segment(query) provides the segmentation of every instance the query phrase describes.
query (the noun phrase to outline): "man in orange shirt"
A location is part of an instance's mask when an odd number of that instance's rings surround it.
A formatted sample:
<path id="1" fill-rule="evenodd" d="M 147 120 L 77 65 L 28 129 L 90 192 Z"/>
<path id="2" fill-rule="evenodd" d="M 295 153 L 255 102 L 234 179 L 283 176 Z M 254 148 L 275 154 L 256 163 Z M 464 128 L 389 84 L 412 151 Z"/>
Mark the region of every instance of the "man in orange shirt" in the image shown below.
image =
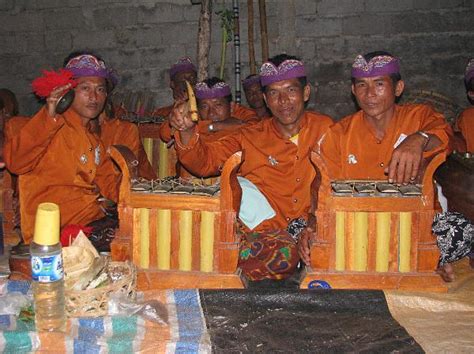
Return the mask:
<path id="1" fill-rule="evenodd" d="M 474 152 L 474 59 L 470 59 L 466 68 L 464 81 L 466 89 L 467 97 L 472 106 L 469 107 L 464 110 L 457 119 L 455 127 L 454 126 L 455 133 L 460 133 L 465 142 L 466 147 L 466 151 Z M 459 151 L 459 144 L 455 146 Z"/>
<path id="2" fill-rule="evenodd" d="M 259 119 L 270 117 L 271 113 L 268 109 L 266 105 L 264 100 L 262 87 L 260 81 L 260 76 L 256 74 L 247 76 L 243 81 L 242 79 L 242 84 L 247 102 L 250 107 L 255 113 Z"/>
<path id="3" fill-rule="evenodd" d="M 213 141 L 225 136 L 231 132 L 244 126 L 247 122 L 232 116 L 232 96 L 230 86 L 222 80 L 215 77 L 200 82 L 195 85 L 195 93 L 197 100 L 199 119 L 197 125 L 197 129 L 204 141 Z M 169 121 L 162 123 L 160 130 L 160 139 L 168 143 L 172 138 L 172 130 Z M 179 177 L 189 177 L 193 175 L 178 163 L 177 169 Z M 257 117 L 253 114 L 246 120 L 249 122 L 255 122 Z"/>
<path id="4" fill-rule="evenodd" d="M 183 57 L 178 59 L 176 63 L 172 65 L 169 71 L 170 82 L 169 86 L 172 92 L 173 100 L 183 100 L 187 99 L 187 94 L 185 81 L 190 82 L 193 86 L 197 80 L 197 71 L 195 66 L 189 57 Z M 157 117 L 168 117 L 173 107 L 173 104 L 166 106 L 157 108 L 151 115 Z"/>
<path id="5" fill-rule="evenodd" d="M 112 201 L 117 201 L 120 178 L 99 137 L 88 130 L 88 123 L 99 115 L 103 109 L 107 95 L 107 80 L 111 80 L 111 74 L 103 62 L 91 55 L 81 55 L 71 59 L 65 68 L 72 72 L 79 85 L 74 88 L 75 96 L 70 108 L 62 114 L 56 113 L 56 107 L 62 94 L 71 88 L 70 84 L 55 88 L 46 99 L 46 105 L 25 124 L 19 132 L 5 141 L 5 158 L 8 169 L 19 176 L 22 233 L 26 244 L 32 241 L 36 207 L 43 202 L 52 202 L 59 205 L 61 213 L 61 227 L 71 224 L 85 225 L 103 218 L 106 214 L 99 200 L 102 195 Z"/>
<path id="6" fill-rule="evenodd" d="M 90 128 L 96 130 L 107 150 L 113 145 L 123 145 L 129 148 L 134 154 L 138 162 L 138 176 L 151 180 L 156 179 L 157 177 L 148 159 L 142 143 L 137 125 L 117 118 L 110 118 L 108 114 L 105 111 L 100 114 L 98 118 L 93 120 L 93 127 Z"/>
<path id="7" fill-rule="evenodd" d="M 237 151 L 243 151 L 244 157 L 240 170 L 243 195 L 239 218 L 244 225 L 240 249 L 239 265 L 244 275 L 251 281 L 260 281 L 265 279 L 276 280 L 289 278 L 295 271 L 299 260 L 297 245 L 299 233 L 308 223 L 310 207 L 310 186 L 316 175 L 309 158 L 310 152 L 332 123 L 331 119 L 327 116 L 313 112 L 305 112 L 304 106 L 310 95 L 310 86 L 307 85 L 304 64 L 297 58 L 286 55 L 280 55 L 272 58 L 261 66 L 261 77 L 265 100 L 273 115 L 273 119 L 265 119 L 248 127 L 244 127 L 216 141 L 207 142 L 202 139 L 196 126 L 185 112 L 184 103 L 178 104 L 170 116 L 170 124 L 177 130 L 174 135 L 179 159 L 188 169 L 196 174 L 205 176 L 217 173 L 229 157 Z M 252 188 L 255 192 L 253 200 L 246 197 L 247 190 Z"/>
<path id="8" fill-rule="evenodd" d="M 404 85 L 400 73 L 399 59 L 386 52 L 372 52 L 363 56 L 358 55 L 352 67 L 352 91 L 361 110 L 354 114 L 344 118 L 331 127 L 320 145 L 320 152 L 327 166 L 331 179 L 357 179 L 380 180 L 388 177 L 388 181 L 400 184 L 407 184 L 416 181 L 422 169 L 422 160 L 437 153 L 448 151 L 448 146 L 452 131 L 442 115 L 434 111 L 429 105 L 396 105 L 396 99 L 403 93 Z M 309 262 L 309 249 L 305 240 L 304 258 L 305 262 Z M 441 272 L 445 264 L 440 260 L 439 268 Z"/>

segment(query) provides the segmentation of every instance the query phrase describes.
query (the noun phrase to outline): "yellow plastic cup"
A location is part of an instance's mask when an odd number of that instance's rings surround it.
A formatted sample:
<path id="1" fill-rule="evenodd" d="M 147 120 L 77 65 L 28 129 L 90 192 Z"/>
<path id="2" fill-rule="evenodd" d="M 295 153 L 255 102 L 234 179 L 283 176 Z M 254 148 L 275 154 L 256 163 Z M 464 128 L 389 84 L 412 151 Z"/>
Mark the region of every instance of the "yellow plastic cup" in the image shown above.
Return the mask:
<path id="1" fill-rule="evenodd" d="M 34 233 L 33 241 L 37 244 L 47 246 L 53 245 L 59 243 L 60 231 L 60 210 L 58 205 L 54 203 L 42 203 L 38 205 L 36 215 Z"/>

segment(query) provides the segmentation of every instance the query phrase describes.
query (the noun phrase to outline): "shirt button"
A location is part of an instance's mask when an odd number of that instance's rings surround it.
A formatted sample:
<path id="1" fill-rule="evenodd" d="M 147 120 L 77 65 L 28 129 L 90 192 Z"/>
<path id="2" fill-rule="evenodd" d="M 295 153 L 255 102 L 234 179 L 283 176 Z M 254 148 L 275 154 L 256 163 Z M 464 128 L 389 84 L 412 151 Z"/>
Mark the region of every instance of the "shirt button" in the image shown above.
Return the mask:
<path id="1" fill-rule="evenodd" d="M 377 144 L 381 144 L 381 141 L 377 140 L 376 142 Z"/>
<path id="2" fill-rule="evenodd" d="M 380 164 L 380 167 L 384 167 L 384 163 L 382 161 Z"/>
<path id="3" fill-rule="evenodd" d="M 299 160 L 299 156 L 296 156 L 296 160 Z"/>
<path id="4" fill-rule="evenodd" d="M 94 171 L 90 170 L 89 169 L 89 173 L 92 173 Z"/>
<path id="5" fill-rule="evenodd" d="M 90 152 L 93 150 L 91 146 L 89 149 Z"/>
<path id="6" fill-rule="evenodd" d="M 296 182 L 300 182 L 300 178 L 296 178 Z"/>
<path id="7" fill-rule="evenodd" d="M 295 203 L 297 203 L 298 200 L 296 198 L 292 201 Z"/>
<path id="8" fill-rule="evenodd" d="M 290 218 L 288 217 L 285 218 L 287 219 L 285 220 L 290 221 Z"/>

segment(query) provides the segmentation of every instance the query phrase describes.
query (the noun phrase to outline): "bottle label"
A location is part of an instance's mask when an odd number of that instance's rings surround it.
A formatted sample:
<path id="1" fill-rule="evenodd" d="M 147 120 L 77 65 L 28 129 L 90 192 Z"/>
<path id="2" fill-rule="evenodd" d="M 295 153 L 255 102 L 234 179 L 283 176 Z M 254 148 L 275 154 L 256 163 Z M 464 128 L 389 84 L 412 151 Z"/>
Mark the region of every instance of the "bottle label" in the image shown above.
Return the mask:
<path id="1" fill-rule="evenodd" d="M 54 282 L 63 279 L 64 274 L 62 258 L 61 254 L 41 257 L 39 256 L 31 256 L 32 276 L 32 280 L 45 283 Z"/>

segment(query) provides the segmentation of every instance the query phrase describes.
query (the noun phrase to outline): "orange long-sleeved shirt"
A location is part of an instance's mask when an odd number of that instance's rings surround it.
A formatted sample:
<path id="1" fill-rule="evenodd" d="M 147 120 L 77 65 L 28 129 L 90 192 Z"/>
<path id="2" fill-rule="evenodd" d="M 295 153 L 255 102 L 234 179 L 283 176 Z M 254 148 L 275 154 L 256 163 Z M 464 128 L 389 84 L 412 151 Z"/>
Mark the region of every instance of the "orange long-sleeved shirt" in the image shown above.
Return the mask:
<path id="1" fill-rule="evenodd" d="M 178 156 L 181 162 L 191 171 L 199 175 L 214 175 L 220 170 L 227 159 L 235 152 L 242 151 L 245 158 L 241 166 L 240 174 L 253 182 L 266 197 L 276 213 L 276 216 L 263 222 L 257 227 L 256 231 L 285 228 L 290 220 L 300 217 L 306 218 L 310 207 L 310 186 L 316 174 L 315 170 L 310 161 L 310 152 L 333 122 L 330 117 L 314 112 L 305 112 L 296 144 L 281 135 L 273 119 L 267 119 L 232 133 L 215 141 L 209 142 L 203 141 L 200 134 L 195 134 L 188 145 L 184 146 L 180 141 L 179 134 L 175 134 Z"/>
<path id="2" fill-rule="evenodd" d="M 466 142 L 466 147 L 468 152 L 474 152 L 474 106 L 465 109 L 460 115 L 456 123 L 457 128 L 463 136 Z"/>
<path id="3" fill-rule="evenodd" d="M 60 219 L 61 227 L 70 224 L 86 224 L 105 216 L 97 199 L 102 195 L 111 200 L 117 201 L 120 181 L 120 175 L 114 167 L 112 160 L 108 157 L 104 146 L 98 137 L 83 127 L 80 117 L 70 109 L 55 119 L 51 118 L 44 107 L 25 124 L 18 133 L 8 136 L 5 143 L 5 158 L 8 168 L 11 172 L 19 175 L 19 179 L 21 214 L 21 227 L 26 244 L 32 240 L 37 206 L 43 202 L 52 202 L 58 204 L 60 208 Z"/>
<path id="4" fill-rule="evenodd" d="M 157 178 L 155 173 L 148 159 L 141 140 L 138 128 L 135 124 L 118 119 L 104 119 L 101 125 L 101 137 L 106 149 L 113 145 L 123 145 L 129 148 L 135 155 L 139 163 L 138 168 L 138 172 L 139 176 L 150 180 Z"/>
<path id="5" fill-rule="evenodd" d="M 365 119 L 362 111 L 346 117 L 333 125 L 329 130 L 320 144 L 321 154 L 328 168 L 328 172 L 331 179 L 367 179 L 378 180 L 387 178 L 383 171 L 389 166 L 394 146 L 401 137 L 410 135 L 418 131 L 422 131 L 435 135 L 441 140 L 442 144 L 431 151 L 425 153 L 425 158 L 441 151 L 448 149 L 449 140 L 452 135 L 452 130 L 445 120 L 442 114 L 436 112 L 428 105 L 396 105 L 394 116 L 387 127 L 385 137 L 381 140 L 377 139 L 374 130 Z"/>

